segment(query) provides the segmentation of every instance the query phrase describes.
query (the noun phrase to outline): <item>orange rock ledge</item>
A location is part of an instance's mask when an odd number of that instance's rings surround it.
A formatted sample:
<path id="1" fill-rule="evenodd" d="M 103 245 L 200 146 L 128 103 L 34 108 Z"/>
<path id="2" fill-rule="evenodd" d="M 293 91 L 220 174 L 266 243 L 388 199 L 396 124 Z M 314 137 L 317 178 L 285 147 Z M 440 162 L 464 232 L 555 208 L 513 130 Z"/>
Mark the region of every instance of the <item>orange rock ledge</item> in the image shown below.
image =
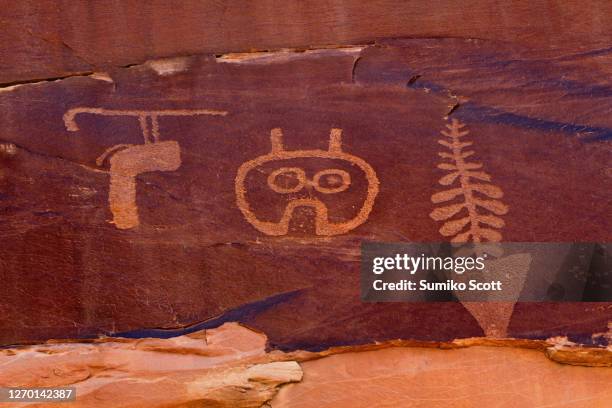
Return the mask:
<path id="1" fill-rule="evenodd" d="M 321 352 L 296 351 L 288 353 L 266 350 L 267 336 L 235 323 L 227 323 L 220 327 L 168 339 L 138 339 L 104 338 L 84 342 L 57 341 L 0 350 L 0 387 L 75 387 L 77 398 L 69 407 L 90 407 L 109 406 L 121 408 L 188 407 L 392 407 L 481 406 L 531 406 L 563 404 L 573 407 L 605 407 L 612 397 L 612 347 L 577 347 L 561 337 L 546 341 L 474 338 L 444 343 L 399 340 L 368 345 L 331 348 Z M 53 403 L 24 404 L 0 403 L 0 407 L 56 407 Z"/>

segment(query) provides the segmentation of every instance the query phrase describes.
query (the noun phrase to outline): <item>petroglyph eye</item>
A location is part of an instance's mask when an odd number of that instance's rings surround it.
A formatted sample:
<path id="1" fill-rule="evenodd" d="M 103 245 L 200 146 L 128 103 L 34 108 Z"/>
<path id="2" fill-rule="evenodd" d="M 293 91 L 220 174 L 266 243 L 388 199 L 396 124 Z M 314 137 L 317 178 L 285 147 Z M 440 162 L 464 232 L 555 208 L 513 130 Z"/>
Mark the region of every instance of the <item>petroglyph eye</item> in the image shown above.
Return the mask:
<path id="1" fill-rule="evenodd" d="M 282 167 L 272 172 L 269 176 L 267 181 L 270 188 L 277 193 L 286 194 L 300 191 L 306 185 L 306 177 L 303 169 L 294 167 Z"/>
<path id="2" fill-rule="evenodd" d="M 323 170 L 315 174 L 313 181 L 314 188 L 319 192 L 326 194 L 338 193 L 346 190 L 350 186 L 351 180 L 349 173 L 343 170 L 337 169 L 329 169 Z"/>

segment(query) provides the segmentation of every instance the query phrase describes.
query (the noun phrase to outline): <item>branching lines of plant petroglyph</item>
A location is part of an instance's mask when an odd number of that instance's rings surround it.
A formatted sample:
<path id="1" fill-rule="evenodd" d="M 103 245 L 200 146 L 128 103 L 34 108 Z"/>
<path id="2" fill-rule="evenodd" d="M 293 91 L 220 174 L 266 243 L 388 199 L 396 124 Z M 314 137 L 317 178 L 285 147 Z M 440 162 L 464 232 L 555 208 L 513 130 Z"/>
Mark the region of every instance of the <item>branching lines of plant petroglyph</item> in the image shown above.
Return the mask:
<path id="1" fill-rule="evenodd" d="M 498 216 L 508 213 L 508 207 L 499 200 L 503 197 L 503 191 L 491 183 L 491 176 L 482 170 L 483 164 L 466 160 L 476 152 L 472 150 L 463 150 L 474 143 L 463 139 L 470 132 L 456 119 L 452 119 L 451 123 L 446 125 L 447 129 L 440 132 L 447 138 L 438 140 L 439 144 L 445 147 L 449 150 L 437 154 L 444 160 L 436 167 L 449 172 L 439 179 L 439 184 L 450 188 L 431 195 L 431 202 L 442 205 L 431 212 L 430 217 L 436 221 L 445 221 L 439 231 L 443 236 L 452 237 L 451 242 L 481 242 L 486 241 L 497 242 L 501 241 L 502 235 L 497 229 L 504 227 L 504 220 Z M 462 201 L 456 203 L 457 198 Z"/>

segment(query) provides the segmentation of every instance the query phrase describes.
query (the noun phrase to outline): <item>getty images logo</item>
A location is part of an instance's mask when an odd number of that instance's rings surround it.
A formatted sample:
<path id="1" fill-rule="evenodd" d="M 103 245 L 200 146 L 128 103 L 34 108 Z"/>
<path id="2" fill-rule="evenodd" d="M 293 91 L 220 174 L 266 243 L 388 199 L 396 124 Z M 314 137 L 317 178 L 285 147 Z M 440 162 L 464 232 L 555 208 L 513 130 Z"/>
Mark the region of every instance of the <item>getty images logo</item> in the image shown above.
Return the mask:
<path id="1" fill-rule="evenodd" d="M 426 256 L 422 254 L 416 257 L 405 254 L 398 254 L 388 257 L 375 257 L 372 261 L 372 273 L 379 275 L 387 271 L 395 270 L 408 272 L 413 276 L 417 271 L 428 270 L 442 270 L 451 271 L 460 275 L 467 271 L 482 271 L 485 267 L 485 260 L 487 255 L 486 253 L 481 256 L 473 257 L 452 257 Z"/>

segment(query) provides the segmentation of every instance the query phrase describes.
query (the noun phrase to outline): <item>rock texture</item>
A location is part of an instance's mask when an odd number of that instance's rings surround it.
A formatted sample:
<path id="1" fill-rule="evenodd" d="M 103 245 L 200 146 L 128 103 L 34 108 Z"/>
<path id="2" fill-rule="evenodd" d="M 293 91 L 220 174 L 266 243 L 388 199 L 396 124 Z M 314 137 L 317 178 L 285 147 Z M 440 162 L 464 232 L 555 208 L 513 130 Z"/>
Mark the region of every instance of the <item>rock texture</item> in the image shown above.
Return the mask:
<path id="1" fill-rule="evenodd" d="M 445 350 L 405 348 L 391 348 L 382 350 L 336 355 L 322 359 L 302 363 L 305 378 L 302 382 L 285 386 L 272 401 L 271 406 L 275 408 L 396 407 L 478 407 L 482 406 L 511 407 L 561 406 L 576 408 L 603 408 L 609 406 L 612 390 L 609 385 L 612 380 L 612 369 L 564 366 L 545 359 L 540 352 L 534 350 L 507 348 L 471 347 L 466 349 Z"/>
<path id="2" fill-rule="evenodd" d="M 360 0 L 292 2 L 265 0 L 247 3 L 237 0 L 220 2 L 187 0 L 182 2 L 180 7 L 162 2 L 133 1 L 127 4 L 94 4 L 75 2 L 58 4 L 28 0 L 7 4 L 0 13 L 2 28 L 0 32 L 0 83 L 66 76 L 139 63 L 154 57 L 193 54 L 214 54 L 295 47 L 306 48 L 328 45 L 371 43 L 380 38 L 391 37 L 435 38 L 446 37 L 476 38 L 528 45 L 560 55 L 567 53 L 608 49 L 612 37 L 608 17 L 612 12 L 609 2 L 595 0 L 579 1 L 521 3 L 517 2 L 502 4 L 486 0 L 471 0 L 461 3 L 445 0 L 429 2 L 399 2 L 391 0 L 375 0 L 364 3 Z"/>
<path id="3" fill-rule="evenodd" d="M 361 240 L 433 242 L 450 239 L 440 234 L 441 224 L 429 215 L 440 206 L 432 201 L 446 172 L 440 168 L 439 132 L 455 117 L 468 127 L 476 163 L 482 163 L 507 211 L 497 232 L 505 241 L 608 241 L 611 228 L 606 205 L 610 200 L 609 148 L 610 120 L 603 112 L 612 108 L 602 64 L 589 64 L 593 55 L 546 59 L 527 48 L 490 41 L 454 39 L 389 40 L 367 47 L 217 57 L 201 56 L 180 60 L 158 61 L 99 75 L 17 86 L 0 93 L 3 141 L 1 191 L 0 275 L 1 342 L 5 344 L 60 338 L 88 337 L 130 332 L 129 336 L 171 336 L 236 320 L 266 332 L 273 347 L 321 349 L 335 345 L 359 344 L 398 338 L 442 341 L 483 335 L 479 322 L 460 304 L 368 304 L 359 301 L 359 247 Z M 577 342 L 605 329 L 611 315 L 612 304 L 525 304 L 509 309 L 500 333 L 513 337 L 544 338 L 565 334 Z M 284 229 L 263 228 L 266 222 L 279 221 L 293 199 L 312 204 L 313 196 L 327 207 L 330 225 L 318 225 L 314 211 L 296 210 Z M 270 189 L 270 183 L 294 183 L 277 169 L 303 167 L 307 181 L 319 176 L 318 190 L 289 192 Z M 554 272 L 550 277 L 530 277 L 525 285 L 546 288 L 555 284 Z M 320 172 L 334 167 L 338 174 Z"/>
<path id="4" fill-rule="evenodd" d="M 603 406 L 609 401 L 611 296 L 608 275 L 573 276 L 579 284 L 564 288 L 554 266 L 546 276 L 527 276 L 524 287 L 539 288 L 551 295 L 542 303 L 367 303 L 359 300 L 359 252 L 362 241 L 442 242 L 458 237 L 523 242 L 561 242 L 570 243 L 610 241 L 612 101 L 612 3 L 599 1 L 517 2 L 463 1 L 398 2 L 389 0 L 284 2 L 265 0 L 254 2 L 185 1 L 179 6 L 165 2 L 11 2 L 0 9 L 0 362 L 0 385 L 76 385 L 81 406 L 344 406 L 437 406 L 544 405 Z M 454 169 L 449 163 L 478 166 L 485 205 L 453 189 Z M 448 206 L 465 203 L 488 209 L 490 218 L 471 217 L 469 231 L 457 229 Z M 612 260 L 611 247 L 601 246 L 587 255 L 591 265 Z M 584 293 L 588 303 L 559 302 L 569 290 Z M 301 379 L 301 362 L 305 381 L 286 387 L 272 400 L 280 385 Z M 484 235 L 479 224 L 484 218 L 493 224 Z"/>
<path id="5" fill-rule="evenodd" d="M 71 407 L 92 407 L 109 406 L 126 408 L 147 407 L 294 407 L 447 406 L 452 400 L 453 406 L 510 405 L 530 406 L 564 404 L 574 407 L 604 407 L 611 396 L 608 384 L 612 378 L 612 347 L 581 347 L 562 337 L 546 341 L 474 338 L 444 343 L 436 342 L 395 341 L 352 347 L 331 348 L 321 352 L 295 351 L 288 353 L 265 351 L 266 336 L 234 323 L 226 323 L 220 327 L 169 339 L 144 339 L 106 338 L 85 342 L 55 342 L 0 350 L 0 387 L 75 387 L 76 400 Z M 51 407 L 56 403 L 18 404 L 0 403 L 0 407 L 26 406 Z"/>
<path id="6" fill-rule="evenodd" d="M 267 356 L 264 350 L 266 339 L 264 335 L 251 331 L 236 324 L 227 324 L 218 328 L 167 340 L 147 339 L 129 341 L 120 339 L 103 339 L 90 344 L 76 343 L 55 343 L 18 349 L 5 349 L 0 351 L 0 384 L 4 387 L 74 387 L 78 399 L 69 406 L 78 407 L 179 407 L 191 406 L 220 407 L 259 407 L 272 398 L 281 384 L 302 380 L 302 370 L 296 361 L 277 361 Z M 56 403 L 30 404 L 23 406 L 55 406 Z M 13 407 L 22 405 L 11 403 L 0 403 L 0 406 Z"/>

